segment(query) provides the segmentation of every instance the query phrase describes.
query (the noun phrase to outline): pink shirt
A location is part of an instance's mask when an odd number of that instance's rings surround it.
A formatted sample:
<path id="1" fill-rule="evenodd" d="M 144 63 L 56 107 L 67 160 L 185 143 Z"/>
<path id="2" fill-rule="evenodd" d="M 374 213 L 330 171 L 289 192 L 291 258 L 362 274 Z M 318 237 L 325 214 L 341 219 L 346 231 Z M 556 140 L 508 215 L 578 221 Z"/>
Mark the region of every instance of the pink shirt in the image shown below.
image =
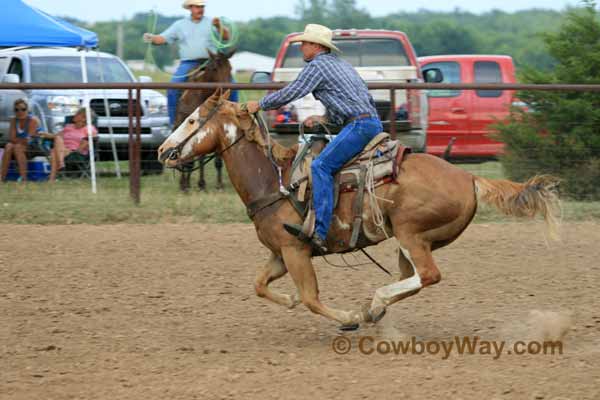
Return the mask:
<path id="1" fill-rule="evenodd" d="M 78 150 L 82 139 L 87 140 L 87 127 L 85 126 L 81 128 L 76 128 L 74 124 L 67 124 L 64 128 L 62 132 L 63 136 L 64 144 L 66 148 L 72 151 Z M 91 128 L 92 132 L 92 136 L 97 136 L 97 130 L 93 125 Z M 84 154 L 88 154 L 87 150 L 81 153 Z"/>

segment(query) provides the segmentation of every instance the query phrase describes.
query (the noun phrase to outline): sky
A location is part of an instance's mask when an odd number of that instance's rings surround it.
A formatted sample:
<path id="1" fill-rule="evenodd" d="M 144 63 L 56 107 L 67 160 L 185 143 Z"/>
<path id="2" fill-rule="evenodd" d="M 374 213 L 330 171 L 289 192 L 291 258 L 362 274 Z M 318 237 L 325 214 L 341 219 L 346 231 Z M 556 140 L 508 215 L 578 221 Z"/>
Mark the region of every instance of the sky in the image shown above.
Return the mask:
<path id="1" fill-rule="evenodd" d="M 181 8 L 182 0 L 107 0 L 93 1 L 71 0 L 23 0 L 28 4 L 38 8 L 52 15 L 73 17 L 88 22 L 106 21 L 127 18 L 138 12 L 149 12 L 153 10 L 161 14 L 169 16 L 186 15 L 186 10 Z M 496 9 L 510 12 L 526 9 L 537 8 L 562 10 L 567 6 L 575 6 L 579 4 L 579 0 L 464 0 L 460 1 L 438 0 L 357 0 L 357 5 L 369 11 L 372 16 L 380 16 L 401 11 L 409 12 L 424 9 L 435 11 L 451 11 L 457 8 L 467 12 L 480 13 Z M 274 1 L 270 0 L 207 0 L 206 15 L 213 17 L 218 16 L 223 16 L 235 21 L 246 21 L 260 17 L 270 17 L 279 15 L 295 17 L 295 7 L 299 0 Z"/>

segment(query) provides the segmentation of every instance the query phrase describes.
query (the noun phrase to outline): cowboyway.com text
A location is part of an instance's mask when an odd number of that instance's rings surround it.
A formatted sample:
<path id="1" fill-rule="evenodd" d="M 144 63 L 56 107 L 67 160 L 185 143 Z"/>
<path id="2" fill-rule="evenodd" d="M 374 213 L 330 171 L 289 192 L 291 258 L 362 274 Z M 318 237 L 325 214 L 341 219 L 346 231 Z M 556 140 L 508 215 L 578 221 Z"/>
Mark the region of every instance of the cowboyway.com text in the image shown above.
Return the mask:
<path id="1" fill-rule="evenodd" d="M 433 341 L 419 340 L 414 336 L 406 340 L 390 340 L 380 339 L 370 336 L 360 336 L 353 345 L 351 338 L 344 336 L 338 336 L 332 340 L 332 349 L 338 354 L 348 354 L 353 350 L 363 355 L 440 355 L 445 361 L 451 354 L 462 355 L 477 355 L 490 356 L 497 359 L 504 355 L 546 355 L 563 354 L 563 343 L 559 341 L 516 341 L 509 344 L 505 341 L 482 340 L 479 336 L 466 336 L 462 337 L 456 336 L 451 340 L 443 341 Z"/>

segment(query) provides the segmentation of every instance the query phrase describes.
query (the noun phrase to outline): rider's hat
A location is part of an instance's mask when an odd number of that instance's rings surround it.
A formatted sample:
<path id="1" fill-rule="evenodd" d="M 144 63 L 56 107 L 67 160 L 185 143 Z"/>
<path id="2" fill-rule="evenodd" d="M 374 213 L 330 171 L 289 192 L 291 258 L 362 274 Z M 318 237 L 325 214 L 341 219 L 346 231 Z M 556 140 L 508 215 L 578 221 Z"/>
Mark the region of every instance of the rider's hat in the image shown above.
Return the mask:
<path id="1" fill-rule="evenodd" d="M 339 52 L 341 51 L 332 43 L 332 31 L 328 28 L 322 25 L 316 24 L 308 24 L 305 28 L 304 32 L 301 34 L 292 38 L 289 42 L 301 42 L 303 41 L 320 44 L 334 51 Z"/>
<path id="2" fill-rule="evenodd" d="M 205 6 L 206 2 L 205 0 L 185 0 L 182 6 L 184 9 L 188 9 L 192 6 Z"/>

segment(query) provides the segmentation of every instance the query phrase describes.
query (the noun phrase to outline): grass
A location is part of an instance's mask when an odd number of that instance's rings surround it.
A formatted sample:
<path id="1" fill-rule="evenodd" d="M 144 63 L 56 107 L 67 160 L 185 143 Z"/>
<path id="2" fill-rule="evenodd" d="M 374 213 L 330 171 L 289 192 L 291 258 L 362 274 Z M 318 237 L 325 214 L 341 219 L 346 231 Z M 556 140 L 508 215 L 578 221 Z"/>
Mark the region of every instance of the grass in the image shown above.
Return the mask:
<path id="1" fill-rule="evenodd" d="M 129 178 L 99 177 L 97 183 L 97 194 L 92 194 L 90 180 L 68 179 L 60 180 L 54 184 L 29 182 L 25 185 L 14 183 L 4 184 L 0 190 L 0 223 L 72 224 L 83 223 L 96 224 L 126 223 L 197 222 L 227 223 L 234 222 L 248 222 L 244 206 L 229 186 L 224 192 L 211 191 L 207 194 L 194 191 L 187 195 L 179 193 L 176 177 L 169 172 L 162 175 L 143 177 L 141 189 L 141 203 L 138 207 L 133 203 L 129 194 Z M 214 179 L 209 179 L 209 183 L 214 187 Z"/>
<path id="2" fill-rule="evenodd" d="M 244 206 L 225 176 L 226 189 L 222 192 L 215 191 L 215 169 L 212 163 L 206 167 L 206 172 L 209 189 L 208 193 L 202 193 L 194 189 L 188 194 L 183 194 L 178 191 L 178 176 L 169 171 L 159 175 L 142 177 L 141 194 L 141 202 L 139 206 L 133 204 L 129 192 L 129 180 L 127 175 L 120 179 L 110 175 L 112 164 L 108 162 L 98 163 L 99 178 L 97 194 L 92 194 L 90 180 L 70 179 L 62 179 L 54 184 L 30 182 L 24 185 L 11 182 L 0 186 L 0 223 L 35 224 L 86 224 L 139 223 L 143 224 L 188 222 L 209 223 L 249 223 Z M 563 204 L 563 219 L 573 221 L 600 220 L 600 202 L 578 202 L 566 200 Z M 502 167 L 498 162 L 460 165 L 474 174 L 492 178 L 502 178 Z M 503 222 L 517 220 L 501 215 L 491 207 L 481 206 L 478 211 L 475 222 Z M 127 173 L 127 162 L 122 162 L 122 171 Z M 197 171 L 191 177 L 194 185 L 197 181 Z"/>

